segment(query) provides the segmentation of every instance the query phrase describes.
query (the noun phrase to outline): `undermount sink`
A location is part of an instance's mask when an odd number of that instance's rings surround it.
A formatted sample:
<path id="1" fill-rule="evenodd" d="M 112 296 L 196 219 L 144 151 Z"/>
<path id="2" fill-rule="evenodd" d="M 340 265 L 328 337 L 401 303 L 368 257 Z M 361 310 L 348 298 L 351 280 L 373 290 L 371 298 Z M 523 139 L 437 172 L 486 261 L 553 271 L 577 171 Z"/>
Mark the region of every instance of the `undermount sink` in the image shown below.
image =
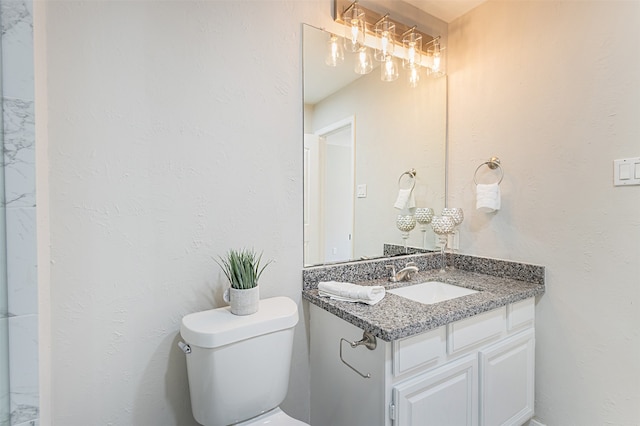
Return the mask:
<path id="1" fill-rule="evenodd" d="M 472 294 L 478 291 L 445 283 L 435 281 L 422 283 L 389 290 L 387 292 L 425 304 L 433 304 L 452 299 Z"/>

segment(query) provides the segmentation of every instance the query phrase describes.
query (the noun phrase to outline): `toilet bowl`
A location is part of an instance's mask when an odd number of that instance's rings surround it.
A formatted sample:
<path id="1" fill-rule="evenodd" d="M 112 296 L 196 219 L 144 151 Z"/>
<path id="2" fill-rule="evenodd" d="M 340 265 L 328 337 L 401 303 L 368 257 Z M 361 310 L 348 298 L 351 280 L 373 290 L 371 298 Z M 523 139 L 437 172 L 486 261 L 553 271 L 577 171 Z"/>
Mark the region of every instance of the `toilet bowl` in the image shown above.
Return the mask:
<path id="1" fill-rule="evenodd" d="M 180 346 L 186 354 L 189 386 L 193 414 L 196 421 L 205 426 L 245 425 L 300 426 L 305 424 L 286 415 L 278 406 L 285 398 L 288 386 L 294 329 L 298 321 L 297 304 L 287 297 L 275 297 L 259 301 L 259 310 L 253 315 L 240 316 L 232 314 L 229 307 L 219 308 L 187 315 L 182 320 L 180 333 L 186 344 L 181 342 Z"/>

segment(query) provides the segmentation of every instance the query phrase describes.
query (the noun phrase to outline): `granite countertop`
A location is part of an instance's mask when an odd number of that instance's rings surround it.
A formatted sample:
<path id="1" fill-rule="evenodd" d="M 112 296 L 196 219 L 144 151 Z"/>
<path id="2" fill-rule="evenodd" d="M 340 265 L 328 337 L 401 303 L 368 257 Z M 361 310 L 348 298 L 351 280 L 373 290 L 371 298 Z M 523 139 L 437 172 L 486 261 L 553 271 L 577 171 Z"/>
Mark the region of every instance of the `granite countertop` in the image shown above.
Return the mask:
<path id="1" fill-rule="evenodd" d="M 375 305 L 338 301 L 318 296 L 317 282 L 313 285 L 307 285 L 303 291 L 303 298 L 329 312 L 364 330 L 372 333 L 377 337 L 386 341 L 390 341 L 414 335 L 515 302 L 542 294 L 545 290 L 544 281 L 532 279 L 531 281 L 460 269 L 447 270 L 443 275 L 436 269 L 427 269 L 414 274 L 411 280 L 392 284 L 385 278 L 351 282 L 361 285 L 383 285 L 387 290 L 430 281 L 438 281 L 478 290 L 476 293 L 430 305 L 423 304 L 387 292 L 383 300 Z"/>

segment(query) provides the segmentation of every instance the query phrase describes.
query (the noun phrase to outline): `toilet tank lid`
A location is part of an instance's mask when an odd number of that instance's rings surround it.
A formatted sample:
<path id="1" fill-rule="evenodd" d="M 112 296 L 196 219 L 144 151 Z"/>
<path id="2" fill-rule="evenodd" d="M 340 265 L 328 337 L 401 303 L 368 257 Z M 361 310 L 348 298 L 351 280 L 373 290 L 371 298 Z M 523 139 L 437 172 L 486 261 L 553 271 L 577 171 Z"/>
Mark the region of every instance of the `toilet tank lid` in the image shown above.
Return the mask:
<path id="1" fill-rule="evenodd" d="M 275 297 L 261 300 L 260 299 L 258 312 L 250 315 L 240 316 L 231 313 L 229 306 L 190 314 L 183 317 L 180 332 L 186 343 L 205 348 L 213 348 L 233 343 L 253 337 L 294 327 L 298 321 L 298 313 L 297 306 L 294 301 L 287 297 Z"/>

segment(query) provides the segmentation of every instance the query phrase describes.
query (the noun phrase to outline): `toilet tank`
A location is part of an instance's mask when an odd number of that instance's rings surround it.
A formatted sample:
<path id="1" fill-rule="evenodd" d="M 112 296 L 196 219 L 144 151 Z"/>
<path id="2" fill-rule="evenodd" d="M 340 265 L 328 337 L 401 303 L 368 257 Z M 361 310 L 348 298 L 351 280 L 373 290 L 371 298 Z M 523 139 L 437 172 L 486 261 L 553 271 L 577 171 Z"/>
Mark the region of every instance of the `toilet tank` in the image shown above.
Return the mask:
<path id="1" fill-rule="evenodd" d="M 294 328 L 298 321 L 297 304 L 287 297 L 275 297 L 261 300 L 258 312 L 243 317 L 231 314 L 229 307 L 210 310 L 187 315 L 182 320 L 180 335 L 192 350 L 186 356 L 192 411 L 196 421 L 207 426 L 229 425 L 248 419 L 275 408 L 284 400 L 288 385 Z"/>

